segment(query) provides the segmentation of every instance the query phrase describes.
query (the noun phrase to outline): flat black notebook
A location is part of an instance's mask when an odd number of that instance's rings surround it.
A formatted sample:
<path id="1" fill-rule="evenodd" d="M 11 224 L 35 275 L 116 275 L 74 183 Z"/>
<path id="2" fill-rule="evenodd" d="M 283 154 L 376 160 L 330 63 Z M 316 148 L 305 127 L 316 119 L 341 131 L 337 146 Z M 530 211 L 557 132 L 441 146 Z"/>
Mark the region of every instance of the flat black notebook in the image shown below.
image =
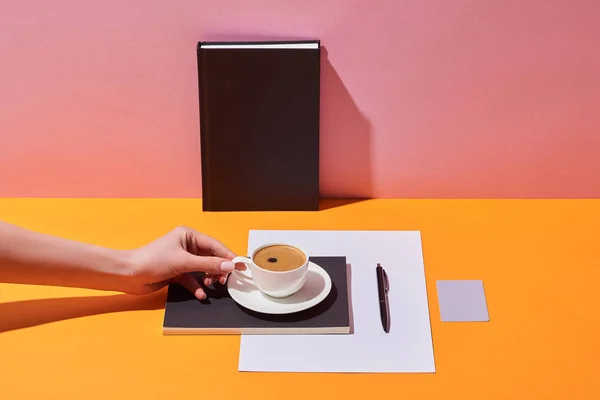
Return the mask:
<path id="1" fill-rule="evenodd" d="M 304 211 L 319 210 L 319 134 L 320 112 L 320 42 L 316 40 L 291 42 L 200 42 L 197 49 L 203 207 L 204 211 Z"/>
<path id="2" fill-rule="evenodd" d="M 320 303 L 308 309 L 290 314 L 277 315 L 257 313 L 238 305 L 229 295 L 226 286 L 218 284 L 214 287 L 206 289 L 207 299 L 200 301 L 182 286 L 173 283 L 169 286 L 164 318 L 163 334 L 309 334 L 313 333 L 326 334 L 350 334 L 350 315 L 347 266 L 345 257 L 310 257 L 310 260 L 323 268 L 331 278 L 332 286 L 329 295 Z M 196 274 L 197 279 L 201 282 L 203 274 Z"/>

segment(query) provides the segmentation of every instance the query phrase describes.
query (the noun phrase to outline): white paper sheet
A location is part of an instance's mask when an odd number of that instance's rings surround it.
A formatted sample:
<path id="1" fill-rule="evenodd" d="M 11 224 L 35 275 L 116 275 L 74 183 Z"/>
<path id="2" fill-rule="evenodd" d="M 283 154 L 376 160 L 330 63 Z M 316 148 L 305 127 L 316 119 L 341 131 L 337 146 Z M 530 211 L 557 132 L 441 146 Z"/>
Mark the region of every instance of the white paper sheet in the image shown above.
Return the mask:
<path id="1" fill-rule="evenodd" d="M 248 254 L 260 245 L 271 242 L 285 242 L 303 247 L 311 256 L 331 256 L 344 255 L 351 266 L 351 301 L 354 333 L 349 335 L 242 335 L 239 362 L 239 371 L 286 372 L 368 372 L 379 373 L 412 372 L 433 373 L 435 368 L 420 232 L 412 231 L 268 231 L 252 230 L 249 235 Z M 380 262 L 388 274 L 390 284 L 389 299 L 390 303 L 391 329 L 387 335 L 383 330 L 379 310 L 375 267 Z"/>

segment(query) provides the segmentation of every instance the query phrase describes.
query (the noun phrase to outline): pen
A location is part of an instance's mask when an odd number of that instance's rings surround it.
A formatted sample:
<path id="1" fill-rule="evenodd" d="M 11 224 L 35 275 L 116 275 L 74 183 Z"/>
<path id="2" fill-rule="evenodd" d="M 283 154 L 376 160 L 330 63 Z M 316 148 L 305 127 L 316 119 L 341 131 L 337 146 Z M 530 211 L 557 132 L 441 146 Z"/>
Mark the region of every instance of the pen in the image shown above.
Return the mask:
<path id="1" fill-rule="evenodd" d="M 379 304 L 380 312 L 383 328 L 386 333 L 389 333 L 390 327 L 390 322 L 389 303 L 388 299 L 389 285 L 389 280 L 385 271 L 378 262 L 376 270 L 378 289 Z"/>

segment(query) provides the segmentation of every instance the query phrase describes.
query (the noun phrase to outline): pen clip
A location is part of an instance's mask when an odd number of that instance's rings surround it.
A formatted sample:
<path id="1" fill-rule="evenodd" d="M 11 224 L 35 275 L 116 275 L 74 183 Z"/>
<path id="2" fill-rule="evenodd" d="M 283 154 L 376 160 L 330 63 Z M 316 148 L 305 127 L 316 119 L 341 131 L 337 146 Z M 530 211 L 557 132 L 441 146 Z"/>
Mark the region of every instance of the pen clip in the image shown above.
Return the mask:
<path id="1" fill-rule="evenodd" d="M 388 276 L 384 268 L 382 271 L 383 273 L 385 286 L 384 287 L 386 293 L 389 292 L 390 287 L 389 282 Z"/>

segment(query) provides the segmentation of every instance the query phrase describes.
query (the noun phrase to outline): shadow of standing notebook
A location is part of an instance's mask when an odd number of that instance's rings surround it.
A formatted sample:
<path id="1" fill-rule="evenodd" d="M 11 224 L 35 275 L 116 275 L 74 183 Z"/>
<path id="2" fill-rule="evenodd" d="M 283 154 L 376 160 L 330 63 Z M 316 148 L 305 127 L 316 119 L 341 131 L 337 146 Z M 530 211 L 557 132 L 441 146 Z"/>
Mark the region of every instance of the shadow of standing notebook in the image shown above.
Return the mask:
<path id="1" fill-rule="evenodd" d="M 171 284 L 168 289 L 163 326 L 163 334 L 322 334 L 349 334 L 351 325 L 349 295 L 349 275 L 345 257 L 309 257 L 311 261 L 323 268 L 331 278 L 332 286 L 329 295 L 320 303 L 311 308 L 291 314 L 275 315 L 258 313 L 247 309 L 237 304 L 230 296 L 225 286 L 218 284 L 213 288 L 206 288 L 207 299 L 199 301 L 192 294 L 179 284 Z M 203 275 L 200 273 L 195 275 L 200 282 Z"/>
<path id="2" fill-rule="evenodd" d="M 203 211 L 317 211 L 319 207 L 319 140 L 320 118 L 320 41 L 314 40 L 287 42 L 199 42 L 197 50 L 201 153 Z"/>

